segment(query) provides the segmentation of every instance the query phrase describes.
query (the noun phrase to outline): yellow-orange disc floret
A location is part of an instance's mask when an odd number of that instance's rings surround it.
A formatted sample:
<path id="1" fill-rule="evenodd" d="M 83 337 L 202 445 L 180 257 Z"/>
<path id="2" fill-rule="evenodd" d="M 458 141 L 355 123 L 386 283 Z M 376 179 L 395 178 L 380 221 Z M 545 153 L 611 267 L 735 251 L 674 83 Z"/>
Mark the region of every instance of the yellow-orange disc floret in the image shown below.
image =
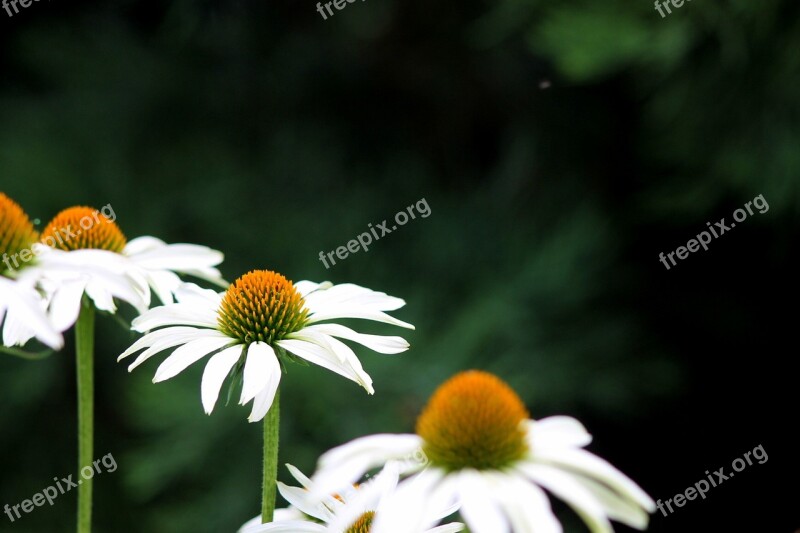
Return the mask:
<path id="1" fill-rule="evenodd" d="M 503 468 L 525 456 L 528 450 L 524 429 L 520 424 L 530 417 L 522 401 L 508 385 L 494 375 L 480 371 L 468 371 L 457 374 L 438 388 L 419 417 L 416 429 L 417 433 L 424 441 L 423 449 L 430 461 L 435 465 L 449 471 L 471 468 L 482 470 Z"/>
<path id="2" fill-rule="evenodd" d="M 117 253 L 122 253 L 127 241 L 117 224 L 103 216 L 98 210 L 83 206 L 78 206 L 63 210 L 50 221 L 42 232 L 41 241 L 49 246 L 66 251 L 86 249 L 96 249 L 105 250 Z"/>
<path id="3" fill-rule="evenodd" d="M 29 250 L 37 240 L 38 235 L 29 218 L 20 206 L 6 195 L 0 191 L 0 257 L 13 258 L 24 250 Z M 0 272 L 4 269 L 0 263 Z"/>
<path id="4" fill-rule="evenodd" d="M 231 337 L 239 339 L 244 343 L 261 342 L 271 344 L 304 327 L 308 313 L 303 298 L 296 290 L 293 284 L 283 276 L 272 271 L 258 270 L 247 273 L 238 279 L 231 285 L 223 298 L 219 312 L 219 325 L 222 332 Z"/>
<path id="5" fill-rule="evenodd" d="M 348 528 L 346 529 L 344 533 L 370 533 L 372 525 L 375 515 L 375 511 L 369 511 L 364 513 L 361 517 Z"/>

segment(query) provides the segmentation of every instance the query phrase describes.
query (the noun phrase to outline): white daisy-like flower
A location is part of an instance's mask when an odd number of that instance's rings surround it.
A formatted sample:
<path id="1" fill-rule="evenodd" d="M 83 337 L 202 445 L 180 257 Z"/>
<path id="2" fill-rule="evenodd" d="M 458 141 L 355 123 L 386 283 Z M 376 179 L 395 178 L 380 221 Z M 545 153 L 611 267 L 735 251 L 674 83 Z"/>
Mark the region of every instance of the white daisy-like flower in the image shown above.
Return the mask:
<path id="1" fill-rule="evenodd" d="M 20 252 L 26 253 L 37 240 L 38 236 L 29 218 L 18 204 L 0 191 L 0 324 L 2 324 L 2 344 L 9 347 L 21 346 L 34 337 L 44 344 L 54 349 L 63 348 L 63 339 L 48 319 L 44 310 L 46 305 L 41 295 L 31 286 L 12 278 L 15 272 L 15 266 L 20 264 Z"/>
<path id="2" fill-rule="evenodd" d="M 342 325 L 322 322 L 346 318 L 365 319 L 413 329 L 412 325 L 385 314 L 406 304 L 402 299 L 351 284 L 336 285 L 303 281 L 293 284 L 280 274 L 271 271 L 257 270 L 244 275 L 233 283 L 226 292 L 218 293 L 185 283 L 176 293 L 177 303 L 154 308 L 134 320 L 133 327 L 138 332 L 149 332 L 121 355 L 119 360 L 144 350 L 130 366 L 132 370 L 159 352 L 178 347 L 158 368 L 153 381 L 160 382 L 173 377 L 200 359 L 211 354 L 202 378 L 202 404 L 209 415 L 215 406 L 223 382 L 232 371 L 242 371 L 243 380 L 240 405 L 255 400 L 249 420 L 253 423 L 264 418 L 272 403 L 281 378 L 280 358 L 299 358 L 332 371 L 356 382 L 373 394 L 372 381 L 352 349 L 339 339 L 350 340 L 382 354 L 397 354 L 407 350 L 410 346 L 402 337 L 361 334 Z"/>
<path id="3" fill-rule="evenodd" d="M 301 486 L 294 487 L 278 482 L 278 488 L 283 497 L 292 505 L 288 508 L 276 510 L 275 518 L 272 523 L 262 524 L 260 515 L 247 523 L 237 533 L 374 533 L 372 526 L 377 517 L 382 514 L 385 503 L 391 499 L 397 486 L 399 478 L 399 471 L 397 463 L 389 462 L 380 473 L 369 481 L 333 495 L 318 497 L 311 481 L 297 469 L 291 465 L 286 466 Z M 434 527 L 439 521 L 455 512 L 454 506 L 434 510 L 432 519 L 417 529 L 402 529 L 403 533 L 454 533 L 464 530 L 464 525 L 458 522 Z"/>
<path id="4" fill-rule="evenodd" d="M 416 527 L 426 508 L 456 503 L 465 522 L 472 533 L 561 533 L 562 527 L 552 512 L 544 489 L 563 500 L 582 518 L 594 533 L 613 532 L 610 520 L 615 520 L 637 529 L 645 529 L 656 503 L 631 480 L 607 462 L 583 449 L 592 439 L 577 419 L 559 416 L 532 421 L 521 400 L 511 388 L 494 375 L 479 371 L 467 371 L 452 377 L 436 391 L 417 421 L 416 434 L 396 435 L 383 434 L 361 438 L 327 452 L 320 459 L 318 473 L 312 478 L 320 491 L 328 491 L 343 483 L 353 483 L 369 470 L 392 460 L 422 451 L 428 459 L 428 464 L 410 462 L 403 473 L 409 475 L 398 487 L 397 495 L 381 517 L 376 517 L 374 532 L 397 531 Z M 391 530 L 399 524 L 404 528 Z"/>
<path id="5" fill-rule="evenodd" d="M 43 230 L 34 263 L 20 272 L 19 279 L 32 281 L 44 292 L 52 322 L 60 332 L 74 325 L 78 317 L 82 298 L 85 293 L 99 310 L 115 313 L 117 309 L 115 299 L 130 303 L 141 314 L 151 305 L 151 290 L 165 303 L 172 303 L 174 292 L 182 282 L 177 274 L 191 275 L 224 286 L 228 286 L 215 266 L 223 261 L 222 253 L 203 246 L 184 244 L 169 245 L 153 237 L 140 237 L 128 242 L 113 218 L 98 210 L 87 207 L 71 207 L 60 212 Z"/>

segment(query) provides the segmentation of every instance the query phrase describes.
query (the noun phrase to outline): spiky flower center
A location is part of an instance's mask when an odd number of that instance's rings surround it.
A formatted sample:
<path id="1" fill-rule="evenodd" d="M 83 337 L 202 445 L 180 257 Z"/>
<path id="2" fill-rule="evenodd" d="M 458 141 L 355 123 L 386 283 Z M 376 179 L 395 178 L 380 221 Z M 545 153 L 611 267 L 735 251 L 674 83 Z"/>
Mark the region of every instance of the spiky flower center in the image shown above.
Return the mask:
<path id="1" fill-rule="evenodd" d="M 28 217 L 20 206 L 6 195 L 0 192 L 0 258 L 13 259 L 25 250 L 29 250 L 37 240 L 38 235 Z M 4 262 L 0 264 L 0 273 L 5 269 Z"/>
<path id="2" fill-rule="evenodd" d="M 50 221 L 42 232 L 41 241 L 48 246 L 66 251 L 85 249 L 100 249 L 121 254 L 127 242 L 125 237 L 115 222 L 107 218 L 99 211 L 90 207 L 78 206 L 63 210 Z"/>
<path id="3" fill-rule="evenodd" d="M 223 298 L 219 313 L 219 325 L 222 332 L 231 337 L 240 339 L 243 343 L 264 342 L 271 344 L 304 327 L 308 313 L 303 298 L 294 287 L 293 283 L 280 274 L 271 271 L 257 270 L 248 273 L 238 279 L 231 285 Z"/>
<path id="4" fill-rule="evenodd" d="M 365 513 L 348 528 L 346 529 L 344 533 L 369 533 L 375 516 L 375 511 L 369 511 Z"/>
<path id="5" fill-rule="evenodd" d="M 423 449 L 430 461 L 435 465 L 450 471 L 472 468 L 482 470 L 503 468 L 523 458 L 528 450 L 525 431 L 521 424 L 529 415 L 522 401 L 507 384 L 492 374 L 480 371 L 466 371 L 458 374 L 440 386 L 418 418 L 416 432 L 424 441 Z"/>

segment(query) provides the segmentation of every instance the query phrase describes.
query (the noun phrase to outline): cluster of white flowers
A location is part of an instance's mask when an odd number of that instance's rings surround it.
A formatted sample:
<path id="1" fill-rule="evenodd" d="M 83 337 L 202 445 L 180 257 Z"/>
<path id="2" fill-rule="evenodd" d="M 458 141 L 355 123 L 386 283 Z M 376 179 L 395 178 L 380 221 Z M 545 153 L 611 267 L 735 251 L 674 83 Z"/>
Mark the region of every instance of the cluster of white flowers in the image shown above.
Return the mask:
<path id="1" fill-rule="evenodd" d="M 272 270 L 254 270 L 227 284 L 217 268 L 224 258 L 221 252 L 199 245 L 169 244 L 150 236 L 127 241 L 115 222 L 108 220 L 90 228 L 72 241 L 52 238 L 62 228 L 99 212 L 82 206 L 63 210 L 39 234 L 18 204 L 0 192 L 0 254 L 6 256 L 45 242 L 52 244 L 21 268 L 0 270 L 0 324 L 5 347 L 23 346 L 34 338 L 57 351 L 63 346 L 62 334 L 77 322 L 83 305 L 114 314 L 120 301 L 131 305 L 137 314 L 131 327 L 144 335 L 120 355 L 119 360 L 138 354 L 128 369 L 132 370 L 162 352 L 172 351 L 157 368 L 153 382 L 166 381 L 207 356 L 201 384 L 201 406 L 211 414 L 227 377 L 241 378 L 240 404 L 252 403 L 249 421 L 278 425 L 272 418 L 284 366 L 299 359 L 337 373 L 374 394 L 373 381 L 346 340 L 386 355 L 405 352 L 410 346 L 402 337 L 364 334 L 332 321 L 343 319 L 369 320 L 414 330 L 414 326 L 387 314 L 406 305 L 402 299 L 355 285 L 290 281 Z M 419 417 L 415 434 L 365 436 L 323 454 L 312 478 L 287 465 L 300 487 L 276 483 L 290 507 L 274 511 L 274 497 L 265 496 L 263 513 L 243 526 L 240 533 L 280 532 L 389 533 L 457 532 L 467 527 L 474 533 L 557 533 L 563 531 L 550 506 L 545 490 L 566 502 L 595 533 L 613 532 L 610 519 L 643 530 L 656 504 L 634 482 L 603 460 L 585 450 L 592 438 L 577 420 L 564 416 L 533 421 L 517 394 L 499 378 L 482 371 L 466 371 L 441 384 Z M 188 275 L 225 288 L 221 293 L 182 280 L 179 275 Z M 265 481 L 275 487 L 274 478 L 265 465 Z M 367 481 L 357 484 L 376 468 L 380 472 Z M 457 514 L 463 522 L 440 523 Z M 264 455 L 277 457 L 277 444 Z M 162 304 L 151 308 L 153 292 Z"/>

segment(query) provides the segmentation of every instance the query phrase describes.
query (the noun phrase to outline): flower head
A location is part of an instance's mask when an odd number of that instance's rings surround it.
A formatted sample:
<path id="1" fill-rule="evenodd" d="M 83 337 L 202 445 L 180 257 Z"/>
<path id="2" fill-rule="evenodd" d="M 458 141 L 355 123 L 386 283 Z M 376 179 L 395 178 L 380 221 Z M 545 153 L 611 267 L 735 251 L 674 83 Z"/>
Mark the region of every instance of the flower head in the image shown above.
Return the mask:
<path id="1" fill-rule="evenodd" d="M 223 258 L 221 253 L 202 246 L 183 244 L 169 245 L 152 237 L 141 237 L 128 241 L 116 222 L 116 215 L 110 204 L 98 210 L 87 206 L 70 207 L 61 211 L 45 227 L 40 238 L 39 250 L 34 261 L 20 272 L 19 277 L 40 288 L 44 292 L 52 322 L 59 331 L 64 331 L 74 324 L 78 316 L 82 299 L 86 295 L 99 310 L 114 313 L 117 309 L 116 300 L 127 302 L 142 313 L 150 306 L 152 290 L 164 303 L 174 302 L 174 293 L 182 282 L 178 274 L 192 275 L 220 285 L 227 285 L 216 268 Z"/>
<path id="2" fill-rule="evenodd" d="M 412 325 L 396 319 L 385 313 L 404 306 L 403 300 L 351 284 L 337 285 L 304 281 L 294 284 L 276 272 L 256 269 L 237 279 L 226 292 L 218 293 L 185 283 L 176 293 L 177 303 L 154 308 L 136 319 L 133 324 L 135 330 L 148 333 L 122 354 L 120 360 L 138 352 L 142 352 L 130 366 L 132 370 L 159 352 L 178 347 L 157 369 L 154 383 L 173 377 L 201 358 L 210 355 L 202 380 L 202 403 L 207 414 L 212 413 L 224 381 L 232 371 L 242 375 L 241 405 L 254 401 L 249 421 L 254 422 L 263 419 L 271 405 L 281 378 L 281 363 L 298 358 L 330 370 L 356 382 L 373 394 L 372 381 L 352 349 L 339 339 L 353 341 L 380 353 L 395 354 L 408 350 L 408 343 L 399 337 L 362 334 L 342 325 L 322 322 L 339 318 L 361 318 L 413 329 Z"/>
<path id="3" fill-rule="evenodd" d="M 315 485 L 322 491 L 333 490 L 342 483 L 354 482 L 370 469 L 412 454 L 421 449 L 429 460 L 424 463 L 408 463 L 403 473 L 409 476 L 399 486 L 396 496 L 381 517 L 376 517 L 372 533 L 390 532 L 399 520 L 407 527 L 414 527 L 425 516 L 428 505 L 455 504 L 471 531 L 478 533 L 502 533 L 531 530 L 560 533 L 561 527 L 551 510 L 543 488 L 562 499 L 580 515 L 594 533 L 613 532 L 609 518 L 639 529 L 645 528 L 656 504 L 636 484 L 604 460 L 582 449 L 591 442 L 591 437 L 579 422 L 569 417 L 553 417 L 537 421 L 529 419 L 523 403 L 510 387 L 494 375 L 479 371 L 469 371 L 456 375 L 438 388 L 418 419 L 416 435 L 376 435 L 358 439 L 326 453 L 320 459 Z"/>

